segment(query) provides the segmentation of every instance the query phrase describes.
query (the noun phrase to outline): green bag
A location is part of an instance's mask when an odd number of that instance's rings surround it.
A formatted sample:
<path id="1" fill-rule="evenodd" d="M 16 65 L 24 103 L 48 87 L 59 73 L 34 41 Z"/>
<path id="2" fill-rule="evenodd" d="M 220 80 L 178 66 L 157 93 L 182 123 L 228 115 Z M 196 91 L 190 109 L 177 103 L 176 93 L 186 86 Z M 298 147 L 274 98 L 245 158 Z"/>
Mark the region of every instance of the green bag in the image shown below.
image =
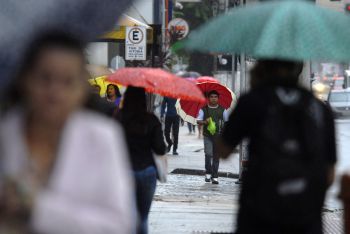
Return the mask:
<path id="1" fill-rule="evenodd" d="M 214 121 L 213 121 L 211 117 L 209 118 L 209 122 L 207 128 L 207 129 L 211 135 L 214 135 L 216 132 L 216 125 Z"/>

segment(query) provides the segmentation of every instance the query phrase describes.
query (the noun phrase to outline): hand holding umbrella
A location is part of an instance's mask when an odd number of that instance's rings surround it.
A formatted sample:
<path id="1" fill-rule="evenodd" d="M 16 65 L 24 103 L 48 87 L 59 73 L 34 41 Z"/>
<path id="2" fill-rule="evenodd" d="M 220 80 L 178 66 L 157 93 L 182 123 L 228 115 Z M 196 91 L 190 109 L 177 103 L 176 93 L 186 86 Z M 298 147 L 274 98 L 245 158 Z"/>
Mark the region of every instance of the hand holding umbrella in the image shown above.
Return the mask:
<path id="1" fill-rule="evenodd" d="M 201 90 L 203 94 L 207 95 L 207 93 L 214 90 L 218 92 L 220 97 L 219 100 L 219 105 L 228 110 L 232 109 L 235 103 L 236 98 L 232 91 L 224 85 L 220 84 L 217 80 L 212 77 L 200 77 L 196 79 L 196 86 Z M 183 100 L 182 99 L 177 102 L 177 107 L 178 113 L 183 120 L 192 124 L 197 124 L 197 116 L 200 109 L 204 107 L 206 103 L 202 103 L 193 101 Z"/>

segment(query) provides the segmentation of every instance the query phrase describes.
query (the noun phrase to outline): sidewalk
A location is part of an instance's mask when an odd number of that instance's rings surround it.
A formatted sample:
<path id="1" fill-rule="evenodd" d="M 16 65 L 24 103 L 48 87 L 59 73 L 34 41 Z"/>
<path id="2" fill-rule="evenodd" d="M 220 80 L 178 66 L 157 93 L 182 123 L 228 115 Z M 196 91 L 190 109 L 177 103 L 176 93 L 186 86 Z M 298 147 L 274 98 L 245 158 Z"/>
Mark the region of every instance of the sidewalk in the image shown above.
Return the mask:
<path id="1" fill-rule="evenodd" d="M 187 169 L 204 170 L 204 148 L 203 139 L 198 139 L 198 132 L 192 135 L 188 135 L 188 130 L 186 124 L 180 128 L 179 139 L 179 143 L 178 150 L 179 156 L 172 156 L 170 153 L 168 156 L 168 163 L 169 163 L 168 167 L 170 173 L 175 169 L 180 168 Z M 227 160 L 221 160 L 220 163 L 219 171 L 223 172 L 227 172 L 235 174 L 239 174 L 239 169 L 238 165 L 239 158 L 237 154 L 236 157 L 231 157 Z"/>
<path id="2" fill-rule="evenodd" d="M 237 214 L 237 202 L 239 191 L 239 186 L 235 184 L 236 179 L 226 178 L 219 178 L 220 185 L 214 185 L 204 182 L 204 176 L 173 174 L 170 173 L 176 169 L 185 169 L 204 170 L 204 152 L 203 139 L 199 139 L 196 131 L 196 135 L 188 135 L 188 130 L 186 125 L 180 128 L 178 152 L 179 156 L 168 155 L 168 172 L 169 170 L 168 182 L 163 184 L 158 183 L 157 189 L 149 218 L 150 229 L 149 234 L 196 233 L 225 232 L 232 232 L 234 228 L 235 215 Z M 236 157 L 230 157 L 230 159 L 225 161 L 221 161 L 219 171 L 238 174 L 238 156 Z"/>
<path id="3" fill-rule="evenodd" d="M 180 127 L 178 156 L 168 155 L 169 171 L 168 179 L 167 183 L 162 184 L 158 183 L 156 192 L 152 206 L 149 219 L 149 234 L 164 234 L 195 233 L 199 234 L 218 233 L 232 233 L 235 229 L 235 222 L 238 211 L 238 199 L 240 186 L 235 183 L 237 179 L 227 178 L 219 178 L 220 185 L 214 185 L 204 182 L 204 176 L 171 174 L 172 171 L 179 168 L 200 170 L 204 170 L 204 164 L 203 139 L 198 139 L 197 135 L 188 135 L 187 125 Z M 324 233 L 329 234 L 337 234 L 342 233 L 341 211 L 323 213 L 324 221 Z M 221 161 L 219 171 L 238 174 L 238 155 L 235 155 L 226 161 Z"/>

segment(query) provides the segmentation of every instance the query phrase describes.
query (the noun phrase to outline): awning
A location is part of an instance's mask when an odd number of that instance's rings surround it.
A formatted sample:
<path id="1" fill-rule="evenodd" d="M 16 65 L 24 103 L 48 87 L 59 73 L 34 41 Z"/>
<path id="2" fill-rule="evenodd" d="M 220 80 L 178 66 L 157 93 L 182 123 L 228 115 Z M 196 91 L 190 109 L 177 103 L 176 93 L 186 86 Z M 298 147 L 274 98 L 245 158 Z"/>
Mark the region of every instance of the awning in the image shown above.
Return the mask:
<path id="1" fill-rule="evenodd" d="M 118 25 L 121 26 L 142 26 L 146 28 L 147 29 L 152 29 L 146 22 L 142 22 L 126 14 L 123 14 L 119 21 L 118 20 Z"/>
<path id="2" fill-rule="evenodd" d="M 152 44 L 153 40 L 153 30 L 151 26 L 147 25 L 147 23 L 143 22 L 140 21 L 134 18 L 127 15 L 128 14 L 123 14 L 114 30 L 111 31 L 102 36 L 101 39 L 114 40 L 125 40 L 126 28 L 126 27 L 137 26 L 141 26 L 146 28 L 147 30 L 147 42 Z"/>

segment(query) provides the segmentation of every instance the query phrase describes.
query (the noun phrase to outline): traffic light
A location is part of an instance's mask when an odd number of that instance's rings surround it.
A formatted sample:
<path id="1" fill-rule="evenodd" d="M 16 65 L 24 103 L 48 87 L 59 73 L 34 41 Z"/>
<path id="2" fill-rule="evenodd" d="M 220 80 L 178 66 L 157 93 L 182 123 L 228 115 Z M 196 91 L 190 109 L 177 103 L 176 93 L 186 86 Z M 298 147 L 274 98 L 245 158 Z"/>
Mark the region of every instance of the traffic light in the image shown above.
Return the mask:
<path id="1" fill-rule="evenodd" d="M 350 13 L 350 4 L 348 3 L 349 4 L 345 4 L 345 11 L 346 13 Z"/>

